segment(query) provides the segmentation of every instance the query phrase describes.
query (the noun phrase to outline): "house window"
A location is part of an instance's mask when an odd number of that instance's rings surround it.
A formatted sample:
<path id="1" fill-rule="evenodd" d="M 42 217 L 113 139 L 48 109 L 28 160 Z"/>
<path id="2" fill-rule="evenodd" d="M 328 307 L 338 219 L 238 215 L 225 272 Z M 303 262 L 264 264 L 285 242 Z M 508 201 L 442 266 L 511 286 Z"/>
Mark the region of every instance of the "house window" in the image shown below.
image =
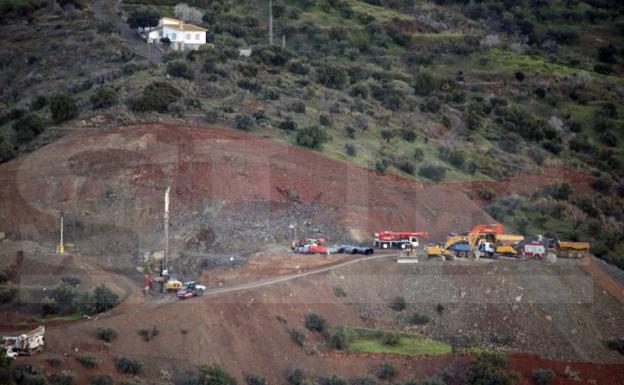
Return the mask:
<path id="1" fill-rule="evenodd" d="M 186 39 L 187 41 L 191 40 L 191 34 L 189 33 L 186 34 Z"/>
<path id="2" fill-rule="evenodd" d="M 200 34 L 199 33 L 195 33 L 195 40 L 200 40 Z"/>

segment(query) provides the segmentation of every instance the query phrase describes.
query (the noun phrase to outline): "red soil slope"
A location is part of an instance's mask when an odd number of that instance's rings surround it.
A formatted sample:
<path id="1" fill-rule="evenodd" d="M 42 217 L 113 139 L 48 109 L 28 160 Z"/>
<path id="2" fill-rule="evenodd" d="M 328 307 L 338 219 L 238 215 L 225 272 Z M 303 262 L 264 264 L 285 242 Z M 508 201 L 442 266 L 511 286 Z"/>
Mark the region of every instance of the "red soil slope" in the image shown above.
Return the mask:
<path id="1" fill-rule="evenodd" d="M 247 212 L 236 228 L 249 227 L 261 221 L 272 221 L 284 216 L 283 208 L 288 207 L 297 217 L 298 207 L 314 206 L 314 214 L 307 218 L 313 224 L 328 222 L 336 224 L 350 237 L 369 241 L 374 230 L 427 230 L 437 240 L 451 230 L 464 230 L 475 224 L 492 222 L 491 218 L 453 185 L 432 186 L 393 176 L 384 177 L 370 171 L 326 158 L 319 154 L 235 131 L 169 125 L 149 124 L 96 132 L 86 132 L 71 134 L 27 156 L 0 166 L 3 182 L 0 188 L 0 230 L 14 237 L 37 239 L 52 235 L 57 211 L 66 211 L 69 225 L 68 232 L 85 245 L 87 237 L 103 248 L 112 246 L 106 240 L 115 239 L 116 253 L 124 253 L 124 249 L 152 247 L 160 228 L 164 187 L 172 186 L 172 225 L 182 228 L 194 218 L 199 220 L 214 212 L 221 212 L 221 219 L 227 219 L 243 206 L 263 204 L 256 212 Z M 288 227 L 272 230 L 286 240 L 290 236 Z M 199 230 L 184 228 L 179 238 Z M 214 223 L 216 234 L 221 225 Z"/>

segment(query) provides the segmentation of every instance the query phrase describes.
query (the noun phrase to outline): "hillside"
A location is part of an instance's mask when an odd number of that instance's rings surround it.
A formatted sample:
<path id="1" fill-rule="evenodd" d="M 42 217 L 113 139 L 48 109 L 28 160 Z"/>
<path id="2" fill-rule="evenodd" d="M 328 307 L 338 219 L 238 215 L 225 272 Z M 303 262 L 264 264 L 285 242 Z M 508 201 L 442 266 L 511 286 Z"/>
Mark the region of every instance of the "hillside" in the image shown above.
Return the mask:
<path id="1" fill-rule="evenodd" d="M 459 385 L 622 384 L 624 367 L 624 273 L 624 6 L 615 0 L 272 0 L 274 44 L 268 44 L 268 1 L 192 0 L 182 7 L 174 0 L 0 0 L 0 18 L 7 37 L 0 46 L 0 334 L 17 336 L 38 325 L 46 325 L 45 351 L 11 360 L 0 350 L 0 383 L 20 385 L 270 385 Z M 399 251 L 375 250 L 374 254 L 294 254 L 288 247 L 296 238 L 328 238 L 330 244 L 370 245 L 373 231 L 428 231 L 421 243 L 444 241 L 448 234 L 495 222 L 503 223 L 507 234 L 538 235 L 591 243 L 591 254 L 578 258 L 427 258 L 422 247 L 405 264 Z M 195 51 L 176 52 L 164 40 L 148 46 L 131 26 L 161 16 L 178 17 L 207 29 L 208 44 Z M 167 270 L 182 282 L 198 280 L 190 299 L 158 291 L 165 251 L 163 217 L 164 191 L 171 186 Z M 66 253 L 56 253 L 62 212 Z"/>
<path id="2" fill-rule="evenodd" d="M 289 224 L 295 224 L 299 236 L 328 236 L 333 244 L 352 240 L 368 243 L 372 232 L 388 228 L 427 229 L 433 239 L 442 239 L 451 228 L 464 229 L 476 223 L 488 223 L 493 220 L 454 186 L 432 186 L 396 177 L 384 176 L 295 147 L 283 145 L 245 133 L 196 127 L 152 124 L 86 132 L 77 131 L 18 160 L 0 166 L 4 182 L 0 188 L 0 229 L 10 240 L 43 242 L 52 248 L 57 238 L 57 217 L 60 210 L 65 213 L 66 241 L 73 244 L 77 252 L 93 255 L 118 256 L 108 262 L 112 266 L 131 265 L 139 259 L 162 250 L 162 209 L 166 185 L 172 188 L 171 209 L 172 256 L 188 256 L 197 265 L 202 258 L 245 254 L 276 244 L 288 245 L 293 236 Z"/>
<path id="3" fill-rule="evenodd" d="M 65 1 L 55 11 L 34 0 L 8 2 L 2 14 L 14 39 L 2 49 L 19 52 L 20 47 L 33 47 L 24 56 L 4 54 L 2 89 L 3 159 L 37 147 L 70 131 L 154 121 L 212 123 L 236 128 L 280 142 L 311 147 L 327 157 L 358 165 L 382 174 L 395 174 L 425 182 L 489 181 L 534 173 L 534 168 L 548 166 L 554 186 L 530 197 L 498 196 L 487 187 L 467 192 L 513 232 L 550 234 L 564 238 L 591 240 L 596 254 L 621 266 L 623 212 L 621 208 L 622 134 L 622 9 L 618 2 L 598 1 L 513 2 L 513 7 L 495 0 L 473 4 L 449 1 L 423 2 L 404 1 L 314 0 L 274 3 L 275 41 L 285 41 L 285 48 L 266 45 L 266 6 L 234 1 L 192 1 L 204 17 L 198 23 L 209 29 L 208 38 L 216 47 L 185 55 L 153 49 L 152 63 L 145 61 L 146 47 L 129 31 L 111 3 Z M 555 184 L 565 177 L 566 169 L 593 175 L 595 190 L 569 196 L 569 184 Z M 148 5 L 164 15 L 173 15 L 173 1 L 123 2 L 121 16 Z M 57 90 L 73 95 L 69 100 L 47 104 Z M 253 47 L 251 58 L 239 57 L 237 49 Z M 42 44 L 53 36 L 53 45 Z"/>

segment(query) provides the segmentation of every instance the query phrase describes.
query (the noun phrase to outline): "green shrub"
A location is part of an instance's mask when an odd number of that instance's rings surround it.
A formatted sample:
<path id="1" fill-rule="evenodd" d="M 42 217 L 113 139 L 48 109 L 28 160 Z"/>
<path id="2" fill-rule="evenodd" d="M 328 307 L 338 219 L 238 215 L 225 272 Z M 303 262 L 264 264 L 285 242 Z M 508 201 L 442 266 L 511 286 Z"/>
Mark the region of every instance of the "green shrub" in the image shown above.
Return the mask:
<path id="1" fill-rule="evenodd" d="M 345 151 L 348 156 L 353 157 L 357 156 L 357 149 L 354 144 L 348 143 L 346 144 L 345 145 Z"/>
<path id="2" fill-rule="evenodd" d="M 163 81 L 155 81 L 150 84 L 143 90 L 142 94 L 131 98 L 128 102 L 130 109 L 136 112 L 156 111 L 162 113 L 167 112 L 170 104 L 179 100 L 183 96 L 182 92 L 172 85 Z"/>
<path id="3" fill-rule="evenodd" d="M 253 64 L 239 64 L 238 69 L 244 77 L 254 77 L 258 75 L 259 70 L 257 66 Z"/>
<path id="4" fill-rule="evenodd" d="M 433 76 L 429 73 L 425 72 L 421 72 L 416 75 L 414 79 L 414 83 L 413 87 L 415 92 L 417 95 L 426 96 L 439 89 L 440 85 L 440 81 Z"/>
<path id="5" fill-rule="evenodd" d="M 51 376 L 51 383 L 54 385 L 73 385 L 77 382 L 75 380 L 75 376 L 72 372 L 66 371 L 61 371 L 60 373 L 56 373 Z"/>
<path id="6" fill-rule="evenodd" d="M 326 114 L 323 114 L 319 115 L 319 123 L 324 126 L 332 126 L 333 122 L 330 116 Z"/>
<path id="7" fill-rule="evenodd" d="M 612 189 L 614 184 L 613 180 L 611 176 L 607 174 L 603 174 L 598 178 L 591 182 L 591 187 L 595 189 L 595 190 L 604 194 L 605 194 L 609 193 Z"/>
<path id="8" fill-rule="evenodd" d="M 180 102 L 174 102 L 169 104 L 166 111 L 173 115 L 178 117 L 182 117 L 186 108 L 184 104 Z"/>
<path id="9" fill-rule="evenodd" d="M 111 87 L 104 86 L 99 88 L 91 95 L 90 99 L 92 106 L 95 109 L 105 108 L 109 107 L 114 106 L 117 102 L 118 97 L 116 91 Z"/>
<path id="10" fill-rule="evenodd" d="M 571 195 L 572 191 L 570 184 L 566 182 L 555 182 L 549 186 L 545 189 L 545 193 L 551 197 L 558 200 L 568 200 L 569 196 Z"/>
<path id="11" fill-rule="evenodd" d="M 416 134 L 413 130 L 405 129 L 403 130 L 401 130 L 401 135 L 402 139 L 408 142 L 413 143 L 416 139 Z"/>
<path id="12" fill-rule="evenodd" d="M 61 357 L 57 356 L 53 356 L 46 358 L 46 362 L 52 367 L 56 368 L 61 366 L 63 364 L 63 360 Z"/>
<path id="13" fill-rule="evenodd" d="M 445 309 L 445 307 L 440 303 L 439 302 L 436 306 L 436 312 L 440 315 L 442 315 Z"/>
<path id="14" fill-rule="evenodd" d="M 144 341 L 148 342 L 154 338 L 155 337 L 159 335 L 159 331 L 155 326 L 150 329 L 142 329 L 138 331 L 138 334 L 142 337 Z"/>
<path id="15" fill-rule="evenodd" d="M 215 364 L 211 365 L 203 365 L 200 369 L 200 376 L 201 384 L 214 385 L 237 385 L 236 379 L 223 368 L 218 365 Z"/>
<path id="16" fill-rule="evenodd" d="M 377 160 L 375 163 L 375 169 L 378 173 L 383 174 L 385 173 L 386 168 L 386 164 L 381 160 Z"/>
<path id="17" fill-rule="evenodd" d="M 347 295 L 347 294 L 343 288 L 339 286 L 335 286 L 337 287 L 334 287 L 334 295 L 337 297 L 346 297 Z"/>
<path id="18" fill-rule="evenodd" d="M 90 385 L 112 385 L 113 383 L 113 379 L 110 375 L 106 374 L 104 374 L 96 377 L 90 381 Z"/>
<path id="19" fill-rule="evenodd" d="M 295 368 L 288 373 L 286 377 L 288 382 L 292 385 L 303 385 L 306 378 L 305 374 L 303 370 L 299 368 Z"/>
<path id="20" fill-rule="evenodd" d="M 293 131 L 297 129 L 297 124 L 292 118 L 288 117 L 285 120 L 279 123 L 278 127 L 283 130 L 289 131 Z"/>
<path id="21" fill-rule="evenodd" d="M 518 376 L 516 373 L 510 373 L 505 370 L 508 364 L 507 359 L 502 355 L 494 353 L 480 353 L 467 369 L 465 376 L 467 385 L 497 384 L 498 385 L 511 385 L 518 380 Z"/>
<path id="22" fill-rule="evenodd" d="M 322 149 L 323 144 L 329 140 L 329 136 L 327 134 L 324 130 L 317 126 L 309 126 L 302 129 L 297 133 L 296 139 L 296 143 L 301 146 L 312 149 Z"/>
<path id="23" fill-rule="evenodd" d="M 309 331 L 323 332 L 326 327 L 326 320 L 321 316 L 317 314 L 313 313 L 309 313 L 305 315 L 305 326 Z"/>
<path id="24" fill-rule="evenodd" d="M 554 372 L 550 369 L 537 369 L 532 372 L 532 378 L 535 384 L 538 385 L 550 385 L 554 380 L 556 376 Z"/>
<path id="25" fill-rule="evenodd" d="M 75 276 L 63 276 L 62 278 L 61 276 L 61 281 L 65 284 L 69 285 L 73 287 L 77 287 L 81 282 L 79 278 Z"/>
<path id="26" fill-rule="evenodd" d="M 95 313 L 101 313 L 113 308 L 113 307 L 117 305 L 119 298 L 114 292 L 103 285 L 99 285 L 94 289 Z"/>
<path id="27" fill-rule="evenodd" d="M 624 338 L 618 338 L 620 339 L 615 339 L 609 340 L 605 342 L 606 347 L 612 350 L 616 351 L 621 354 L 624 355 Z"/>
<path id="28" fill-rule="evenodd" d="M 613 73 L 613 68 L 611 64 L 600 63 L 596 63 L 598 64 L 595 64 L 593 69 L 596 73 L 604 75 L 609 75 Z"/>
<path id="29" fill-rule="evenodd" d="M 348 346 L 348 338 L 347 333 L 345 329 L 341 327 L 333 328 L 329 331 L 329 343 L 332 348 L 338 350 L 346 350 Z"/>
<path id="30" fill-rule="evenodd" d="M 110 328 L 97 328 L 96 333 L 97 338 L 106 342 L 111 342 L 117 337 L 117 333 L 114 329 Z"/>
<path id="31" fill-rule="evenodd" d="M 366 84 L 360 83 L 358 83 L 351 87 L 349 94 L 354 97 L 358 97 L 362 99 L 366 99 L 368 98 L 369 90 Z"/>
<path id="32" fill-rule="evenodd" d="M 278 67 L 283 66 L 289 61 L 292 55 L 289 51 L 280 47 L 276 45 L 271 46 L 267 46 L 256 48 L 252 51 L 252 57 L 256 60 L 266 65 L 274 66 Z"/>
<path id="33" fill-rule="evenodd" d="M 52 96 L 50 103 L 50 109 L 54 123 L 59 124 L 74 118 L 78 115 L 78 107 L 74 98 L 66 94 L 59 93 Z"/>
<path id="34" fill-rule="evenodd" d="M 481 187 L 478 191 L 478 194 L 480 198 L 485 200 L 490 201 L 495 198 L 496 195 L 495 191 L 492 190 L 485 187 Z"/>
<path id="35" fill-rule="evenodd" d="M 30 104 L 30 107 L 31 111 L 36 111 L 40 110 L 46 106 L 47 106 L 49 102 L 48 98 L 44 95 L 36 95 L 32 100 Z"/>
<path id="36" fill-rule="evenodd" d="M 418 161 L 422 161 L 424 158 L 424 151 L 420 148 L 416 148 L 414 151 L 413 157 Z"/>
<path id="37" fill-rule="evenodd" d="M 44 125 L 43 121 L 40 116 L 35 113 L 27 113 L 18 119 L 13 125 L 13 129 L 16 131 L 19 142 L 24 143 L 31 141 L 41 133 L 42 133 L 44 129 Z"/>
<path id="38" fill-rule="evenodd" d="M 430 320 L 430 318 L 426 315 L 421 314 L 417 313 L 415 313 L 410 317 L 409 322 L 414 325 L 423 325 L 427 324 Z"/>
<path id="39" fill-rule="evenodd" d="M 332 375 L 328 377 L 324 377 L 320 378 L 320 385 L 347 385 L 347 381 L 343 378 L 336 375 Z"/>
<path id="40" fill-rule="evenodd" d="M 311 70 L 310 66 L 306 64 L 299 60 L 294 60 L 289 63 L 287 68 L 289 72 L 299 75 L 307 75 L 310 71 Z"/>
<path id="41" fill-rule="evenodd" d="M 62 311 L 66 311 L 73 307 L 74 301 L 77 297 L 78 293 L 74 287 L 63 283 L 64 284 L 59 285 L 52 289 L 51 293 L 51 297 L 55 302 L 58 308 Z"/>
<path id="42" fill-rule="evenodd" d="M 616 147 L 618 143 L 618 138 L 613 132 L 609 131 L 604 131 L 606 132 L 601 133 L 599 137 L 600 141 L 606 145 L 610 147 Z"/>
<path id="43" fill-rule="evenodd" d="M 394 364 L 390 362 L 383 362 L 379 367 L 377 370 L 377 377 L 382 380 L 392 380 L 398 373 L 398 371 Z"/>
<path id="44" fill-rule="evenodd" d="M 235 126 L 236 128 L 244 131 L 248 131 L 252 128 L 253 128 L 255 124 L 255 120 L 253 116 L 249 115 L 237 115 L 235 118 Z"/>
<path id="45" fill-rule="evenodd" d="M 296 113 L 300 113 L 304 114 L 306 111 L 306 106 L 304 102 L 302 101 L 295 101 L 291 103 L 289 107 L 289 110 Z"/>
<path id="46" fill-rule="evenodd" d="M 342 89 L 346 84 L 348 80 L 348 75 L 346 70 L 340 66 L 335 64 L 324 63 L 320 65 L 317 69 L 316 73 L 317 77 L 317 81 L 327 87 L 337 89 Z"/>
<path id="47" fill-rule="evenodd" d="M 127 21 L 129 25 L 132 29 L 142 28 L 153 27 L 157 26 L 159 21 L 161 17 L 160 13 L 157 9 L 153 8 L 142 7 L 134 10 L 129 14 Z"/>
<path id="48" fill-rule="evenodd" d="M 298 345 L 300 346 L 304 346 L 307 337 L 304 331 L 298 328 L 291 328 L 289 332 L 293 341 L 294 342 Z"/>
<path id="49" fill-rule="evenodd" d="M 141 373 L 143 369 L 143 365 L 137 360 L 129 358 L 124 356 L 125 357 L 118 358 L 115 362 L 116 369 L 122 374 L 126 374 L 137 375 Z"/>
<path id="50" fill-rule="evenodd" d="M 205 115 L 204 115 L 206 122 L 211 123 L 216 123 L 216 122 L 218 119 L 218 112 L 215 110 L 211 109 L 211 110 L 206 111 Z"/>
<path id="51" fill-rule="evenodd" d="M 396 346 L 400 344 L 401 342 L 401 338 L 400 334 L 393 332 L 385 332 L 382 336 L 382 343 L 385 345 L 392 346 Z"/>
<path id="52" fill-rule="evenodd" d="M 98 363 L 98 362 L 97 358 L 91 355 L 80 355 L 82 356 L 77 356 L 76 359 L 83 367 L 91 369 L 96 367 Z"/>
<path id="53" fill-rule="evenodd" d="M 247 385 L 269 385 L 268 381 L 264 378 L 259 376 L 253 375 L 247 375 L 246 377 L 246 381 Z"/>
<path id="54" fill-rule="evenodd" d="M 433 181 L 438 182 L 444 179 L 447 170 L 443 167 L 435 164 L 427 163 L 422 165 L 419 169 L 418 174 L 422 177 L 433 180 Z"/>
<path id="55" fill-rule="evenodd" d="M 407 308 L 407 303 L 405 297 L 401 296 L 396 296 L 398 297 L 394 297 L 389 306 L 392 309 L 396 311 L 401 311 Z"/>
<path id="56" fill-rule="evenodd" d="M 407 159 L 403 158 L 398 158 L 394 163 L 397 168 L 403 172 L 410 175 L 414 175 L 415 170 L 415 166 L 413 162 Z"/>

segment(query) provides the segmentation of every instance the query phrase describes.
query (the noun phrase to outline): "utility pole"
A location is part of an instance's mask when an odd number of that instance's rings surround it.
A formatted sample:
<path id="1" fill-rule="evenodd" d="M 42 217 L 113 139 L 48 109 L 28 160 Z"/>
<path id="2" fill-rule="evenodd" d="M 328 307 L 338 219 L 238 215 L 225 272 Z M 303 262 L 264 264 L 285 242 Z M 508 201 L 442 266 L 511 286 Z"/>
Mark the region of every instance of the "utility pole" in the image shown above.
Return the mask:
<path id="1" fill-rule="evenodd" d="M 60 242 L 58 246 L 57 247 L 57 253 L 60 254 L 64 254 L 64 246 L 63 235 L 64 228 L 63 230 L 64 224 L 64 214 L 65 213 L 61 212 L 59 213 L 60 219 Z"/>
<path id="2" fill-rule="evenodd" d="M 169 235 L 168 237 L 169 219 L 169 204 L 170 186 L 168 186 L 165 193 L 165 201 L 164 224 L 164 228 L 165 244 L 163 260 L 163 270 L 166 271 L 168 267 L 167 268 L 168 251 L 169 245 L 168 241 Z"/>
<path id="3" fill-rule="evenodd" d="M 272 0 L 269 0 L 269 45 L 273 45 L 273 23 L 272 4 Z"/>

